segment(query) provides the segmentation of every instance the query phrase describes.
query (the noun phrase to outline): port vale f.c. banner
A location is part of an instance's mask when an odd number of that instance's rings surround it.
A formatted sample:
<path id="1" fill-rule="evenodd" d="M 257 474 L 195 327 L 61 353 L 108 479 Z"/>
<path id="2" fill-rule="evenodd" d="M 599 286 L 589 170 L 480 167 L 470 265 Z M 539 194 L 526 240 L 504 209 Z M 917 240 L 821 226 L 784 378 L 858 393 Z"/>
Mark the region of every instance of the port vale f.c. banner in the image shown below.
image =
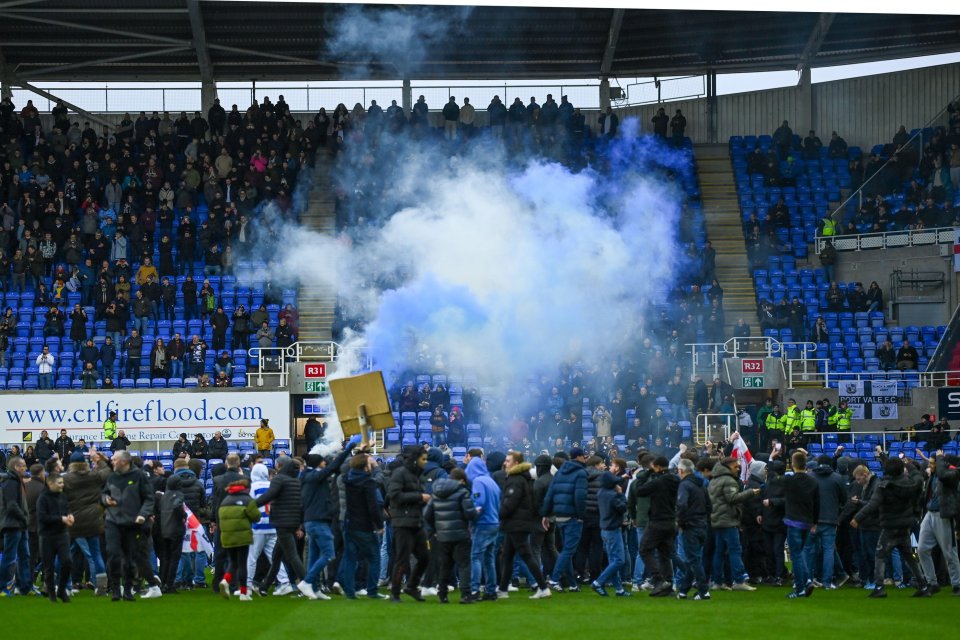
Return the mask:
<path id="1" fill-rule="evenodd" d="M 876 380 L 870 381 L 839 381 L 839 401 L 846 401 L 853 412 L 852 418 L 856 420 L 871 419 L 898 419 L 897 390 L 898 381 Z"/>

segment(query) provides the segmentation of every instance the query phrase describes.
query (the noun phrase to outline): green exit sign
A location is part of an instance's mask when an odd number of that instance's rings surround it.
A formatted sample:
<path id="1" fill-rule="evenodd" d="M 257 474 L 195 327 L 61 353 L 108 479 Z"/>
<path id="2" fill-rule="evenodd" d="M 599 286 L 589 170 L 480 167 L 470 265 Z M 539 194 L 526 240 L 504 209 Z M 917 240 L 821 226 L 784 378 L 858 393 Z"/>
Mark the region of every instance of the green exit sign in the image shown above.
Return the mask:
<path id="1" fill-rule="evenodd" d="M 305 393 L 327 393 L 327 384 L 325 381 L 317 380 L 312 380 L 310 381 L 305 381 L 304 386 Z"/>
<path id="2" fill-rule="evenodd" d="M 742 388 L 764 388 L 764 376 L 743 376 L 742 381 Z"/>

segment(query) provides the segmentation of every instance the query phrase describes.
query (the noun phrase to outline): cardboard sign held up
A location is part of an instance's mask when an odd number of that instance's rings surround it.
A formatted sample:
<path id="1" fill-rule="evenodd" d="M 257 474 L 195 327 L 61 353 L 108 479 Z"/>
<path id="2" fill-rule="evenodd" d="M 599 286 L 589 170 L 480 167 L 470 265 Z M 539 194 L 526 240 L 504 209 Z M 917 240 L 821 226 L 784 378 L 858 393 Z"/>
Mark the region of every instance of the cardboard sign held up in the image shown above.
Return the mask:
<path id="1" fill-rule="evenodd" d="M 330 390 L 333 396 L 339 420 L 345 436 L 361 434 L 366 445 L 369 430 L 384 430 L 395 426 L 382 372 L 375 371 L 353 377 L 336 379 L 329 382 Z"/>

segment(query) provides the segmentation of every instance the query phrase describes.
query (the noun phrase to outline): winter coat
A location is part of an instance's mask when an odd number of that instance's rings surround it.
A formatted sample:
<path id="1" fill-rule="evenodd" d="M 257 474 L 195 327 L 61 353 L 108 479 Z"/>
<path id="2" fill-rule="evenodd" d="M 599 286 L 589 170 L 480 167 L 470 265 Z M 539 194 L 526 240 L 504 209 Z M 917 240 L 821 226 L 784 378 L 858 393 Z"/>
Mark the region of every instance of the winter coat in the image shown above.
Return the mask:
<path id="1" fill-rule="evenodd" d="M 649 515 L 649 525 L 668 526 L 672 527 L 675 525 L 677 497 L 680 481 L 678 476 L 668 472 L 652 473 L 647 482 L 636 488 L 636 496 L 646 496 L 650 498 Z"/>
<path id="2" fill-rule="evenodd" d="M 3 510 L 0 514 L 0 530 L 24 530 L 28 529 L 29 512 L 26 499 L 26 492 L 23 479 L 11 473 L 2 480 L 2 498 Z"/>
<path id="3" fill-rule="evenodd" d="M 182 493 L 184 504 L 204 523 L 209 521 L 209 511 L 206 498 L 204 485 L 190 469 L 178 469 L 167 479 L 166 490 L 171 491 L 178 491 Z"/>
<path id="4" fill-rule="evenodd" d="M 640 470 L 634 477 L 627 489 L 627 514 L 630 519 L 636 528 L 645 528 L 649 521 L 649 498 L 645 496 L 638 496 L 636 492 L 638 488 L 648 481 L 652 473 L 650 470 Z"/>
<path id="5" fill-rule="evenodd" d="M 347 472 L 344 482 L 346 494 L 346 510 L 345 527 L 350 531 L 373 532 L 383 529 L 384 524 L 380 501 L 377 491 L 377 484 L 369 472 L 355 469 L 351 469 Z M 348 454 L 345 450 L 341 455 Z"/>
<path id="6" fill-rule="evenodd" d="M 269 503 L 271 523 L 278 528 L 297 528 L 302 522 L 301 483 L 297 475 L 299 471 L 298 466 L 291 461 L 281 468 L 271 481 L 269 489 L 255 501 L 258 507 Z"/>
<path id="7" fill-rule="evenodd" d="M 909 465 L 907 473 L 898 477 L 884 477 L 879 483 L 869 503 L 858 512 L 854 519 L 858 522 L 875 513 L 879 513 L 881 529 L 896 530 L 909 529 L 915 526 L 918 520 L 923 489 L 923 476 L 915 465 Z"/>
<path id="8" fill-rule="evenodd" d="M 212 438 L 207 444 L 207 454 L 210 459 L 215 459 L 224 460 L 228 453 L 228 447 L 226 439 L 222 439 Z"/>
<path id="9" fill-rule="evenodd" d="M 258 522 L 261 516 L 257 503 L 249 494 L 246 488 L 238 485 L 227 489 L 227 494 L 220 503 L 218 511 L 218 517 L 220 532 L 220 543 L 223 548 L 232 548 L 252 545 L 253 538 L 252 524 Z"/>
<path id="10" fill-rule="evenodd" d="M 66 533 L 67 527 L 62 518 L 70 513 L 67 499 L 63 492 L 55 493 L 48 488 L 44 488 L 37 501 L 37 513 L 38 535 L 42 537 L 56 537 Z"/>
<path id="11" fill-rule="evenodd" d="M 268 427 L 259 427 L 255 433 L 255 444 L 258 451 L 269 451 L 275 438 L 273 431 Z"/>
<path id="12" fill-rule="evenodd" d="M 474 525 L 481 526 L 495 526 L 499 524 L 500 507 L 502 498 L 502 492 L 499 486 L 490 473 L 484 461 L 478 458 L 472 458 L 466 467 L 466 474 L 471 484 L 471 497 L 480 515 Z"/>
<path id="13" fill-rule="evenodd" d="M 940 513 L 942 518 L 951 519 L 960 516 L 960 471 L 955 467 L 949 465 L 944 457 L 938 457 L 935 472 L 940 485 Z"/>
<path id="14" fill-rule="evenodd" d="M 677 520 L 678 526 L 685 529 L 700 528 L 706 529 L 710 522 L 711 506 L 709 494 L 702 478 L 690 473 L 679 482 L 677 498 Z"/>
<path id="15" fill-rule="evenodd" d="M 576 518 L 581 519 L 585 516 L 588 484 L 587 473 L 582 463 L 575 460 L 566 460 L 551 483 L 540 511 L 541 516 L 550 516 Z"/>
<path id="16" fill-rule="evenodd" d="M 714 468 L 708 487 L 711 504 L 711 525 L 713 529 L 721 528 L 740 527 L 743 503 L 754 496 L 753 490 L 741 490 L 739 482 L 730 469 L 719 462 Z"/>
<path id="17" fill-rule="evenodd" d="M 501 524 L 501 530 L 506 533 L 534 532 L 536 515 L 534 508 L 534 501 L 533 480 L 529 473 L 532 465 L 525 462 L 516 465 L 507 471 L 506 479 L 503 488 L 499 515 Z"/>
<path id="18" fill-rule="evenodd" d="M 881 479 L 876 476 L 871 474 L 866 485 L 862 486 L 856 483 L 850 486 L 854 487 L 851 497 L 858 497 L 857 501 L 850 500 L 845 507 L 841 515 L 841 520 L 846 520 L 852 517 L 865 505 L 869 503 L 873 496 Z M 858 522 L 858 529 L 866 531 L 880 531 L 879 513 L 871 513 L 863 520 Z"/>
<path id="19" fill-rule="evenodd" d="M 816 525 L 820 510 L 819 505 L 819 485 L 813 477 L 804 472 L 783 476 L 782 480 L 785 506 L 784 519 L 805 524 Z"/>
<path id="20" fill-rule="evenodd" d="M 304 522 L 317 521 L 332 522 L 336 515 L 336 507 L 330 496 L 330 479 L 339 473 L 341 467 L 349 455 L 353 447 L 349 447 L 342 452 L 330 463 L 323 468 L 306 470 L 300 477 L 301 489 L 301 496 L 304 513 Z"/>
<path id="21" fill-rule="evenodd" d="M 847 488 L 841 476 L 828 465 L 819 465 L 814 471 L 813 475 L 819 486 L 819 513 L 818 524 L 839 525 L 841 512 L 848 499 Z"/>
<path id="22" fill-rule="evenodd" d="M 783 475 L 776 475 L 771 472 L 763 488 L 760 498 L 770 501 L 768 505 L 762 507 L 761 515 L 762 519 L 761 528 L 767 532 L 785 532 L 783 521 L 785 504 Z"/>
<path id="23" fill-rule="evenodd" d="M 168 540 L 182 540 L 186 530 L 186 513 L 184 507 L 184 497 L 181 491 L 168 489 L 157 498 L 159 528 L 160 536 Z"/>
<path id="24" fill-rule="evenodd" d="M 92 470 L 86 462 L 70 462 L 67 473 L 63 475 L 64 483 L 64 493 L 67 497 L 70 510 L 74 515 L 75 521 L 69 532 L 72 538 L 82 538 L 100 536 L 104 531 L 103 508 L 100 502 L 100 496 L 107 480 L 112 472 L 109 466 L 102 461 Z"/>
<path id="25" fill-rule="evenodd" d="M 388 501 L 391 523 L 395 527 L 407 527 L 418 528 L 422 526 L 423 489 L 420 478 L 422 472 L 417 463 L 419 447 L 411 447 L 409 451 L 405 451 L 402 465 L 392 471 L 387 488 Z"/>
<path id="26" fill-rule="evenodd" d="M 476 520 L 478 513 L 467 488 L 449 477 L 436 481 L 432 497 L 425 510 L 424 517 L 428 528 L 436 533 L 437 540 L 441 542 L 453 542 L 470 539 L 469 529 L 470 523 Z"/>
<path id="27" fill-rule="evenodd" d="M 616 487 L 620 485 L 620 478 L 609 472 L 603 472 L 599 477 L 600 490 L 598 492 L 598 506 L 599 526 L 602 530 L 609 531 L 618 530 L 623 525 L 624 515 L 626 511 L 626 498 L 623 493 L 616 491 Z"/>
<path id="28" fill-rule="evenodd" d="M 126 473 L 113 472 L 108 478 L 101 496 L 101 502 L 106 508 L 106 520 L 118 526 L 135 526 L 137 517 L 148 518 L 154 514 L 155 495 L 154 491 L 146 477 L 141 470 L 132 466 Z M 107 502 L 107 498 L 112 498 L 117 504 L 111 507 Z"/>
<path id="29" fill-rule="evenodd" d="M 587 475 L 587 492 L 585 513 L 584 520 L 586 526 L 599 527 L 599 517 L 598 494 L 601 488 L 601 479 L 602 473 L 594 467 L 586 469 Z"/>

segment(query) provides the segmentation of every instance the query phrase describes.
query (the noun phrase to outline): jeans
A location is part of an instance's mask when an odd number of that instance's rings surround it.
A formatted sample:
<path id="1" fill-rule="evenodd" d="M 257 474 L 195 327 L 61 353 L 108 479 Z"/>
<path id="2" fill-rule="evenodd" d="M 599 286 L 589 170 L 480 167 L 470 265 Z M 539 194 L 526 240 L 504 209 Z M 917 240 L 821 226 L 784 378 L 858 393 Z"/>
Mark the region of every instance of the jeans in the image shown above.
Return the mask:
<path id="1" fill-rule="evenodd" d="M 106 570 L 104 561 L 100 547 L 100 540 L 99 536 L 91 536 L 83 538 L 77 538 L 73 540 L 73 544 L 79 549 L 87 561 L 90 578 L 93 579 L 98 575 L 105 574 Z"/>
<path id="2" fill-rule="evenodd" d="M 201 552 L 190 552 L 181 554 L 180 562 L 177 573 L 177 582 L 184 584 L 193 583 L 194 585 L 205 586 L 205 569 L 207 565 L 207 558 L 205 553 Z"/>
<path id="3" fill-rule="evenodd" d="M 137 330 L 141 336 L 149 334 L 153 332 L 147 330 L 150 325 L 151 318 L 148 316 L 139 317 L 134 315 L 133 322 L 133 328 Z"/>
<path id="4" fill-rule="evenodd" d="M 639 584 L 643 582 L 646 568 L 639 552 L 639 542 L 644 535 L 645 527 L 636 527 L 634 530 L 637 550 L 635 557 L 633 576 L 633 580 L 635 584 Z"/>
<path id="5" fill-rule="evenodd" d="M 308 537 L 307 574 L 305 580 L 315 588 L 319 586 L 319 578 L 327 563 L 334 557 L 335 553 L 333 533 L 329 523 L 321 521 L 306 521 L 304 525 Z"/>
<path id="6" fill-rule="evenodd" d="M 619 529 L 613 530 L 601 530 L 601 536 L 606 554 L 608 559 L 608 565 L 596 579 L 596 583 L 602 586 L 609 581 L 613 583 L 614 588 L 619 592 L 623 589 L 620 573 L 621 568 L 625 563 L 625 552 L 623 538 Z"/>
<path id="7" fill-rule="evenodd" d="M 810 534 L 810 530 L 788 526 L 787 531 L 787 540 L 791 558 L 793 563 L 794 585 L 794 590 L 797 594 L 803 592 L 807 583 L 811 578 L 803 550 L 808 541 Z"/>
<path id="8" fill-rule="evenodd" d="M 683 577 L 680 582 L 679 593 L 686 593 L 692 586 L 696 585 L 699 594 L 707 592 L 709 587 L 703 562 L 703 547 L 707 537 L 707 527 L 686 527 L 681 533 L 681 541 L 685 559 L 683 571 Z"/>
<path id="9" fill-rule="evenodd" d="M 347 597 L 356 597 L 355 582 L 358 560 L 363 559 L 367 562 L 366 581 L 367 596 L 372 598 L 377 596 L 380 558 L 378 537 L 376 533 L 371 531 L 357 531 L 346 529 L 345 546 L 341 564 L 342 586 L 344 593 Z M 330 542 L 331 550 L 333 545 L 331 534 Z"/>
<path id="10" fill-rule="evenodd" d="M 380 541 L 380 556 L 381 560 L 380 565 L 381 569 L 379 578 L 382 580 L 387 580 L 389 573 L 390 558 L 392 547 L 392 542 L 393 532 L 391 524 L 387 523 Z"/>
<path id="11" fill-rule="evenodd" d="M 497 589 L 495 555 L 498 530 L 498 525 L 482 525 L 474 528 L 471 550 L 471 592 L 479 592 L 480 588 L 481 577 L 483 578 L 487 594 L 495 594 Z"/>
<path id="12" fill-rule="evenodd" d="M 29 538 L 27 530 L 11 529 L 4 529 L 3 534 L 3 553 L 0 562 L 0 590 L 9 582 L 15 566 L 16 583 L 17 589 L 23 594 L 28 594 L 32 589 L 32 581 L 31 560 L 29 550 Z"/>
<path id="13" fill-rule="evenodd" d="M 557 556 L 555 524 L 550 522 L 550 528 L 546 531 L 542 531 L 542 527 L 538 526 L 531 536 L 531 547 L 534 557 L 535 563 L 542 568 L 545 575 L 549 575 L 555 565 Z"/>
<path id="14" fill-rule="evenodd" d="M 433 552 L 433 557 L 437 560 L 439 581 L 438 594 L 445 596 L 448 592 L 448 584 L 452 564 L 455 564 L 458 572 L 458 581 L 462 598 L 469 596 L 472 582 L 472 570 L 470 561 L 471 543 L 469 539 L 449 542 L 438 541 Z"/>
<path id="15" fill-rule="evenodd" d="M 248 586 L 252 586 L 257 564 L 259 557 L 262 553 L 266 554 L 267 558 L 271 558 L 273 554 L 276 542 L 276 533 L 261 533 L 255 532 L 253 538 L 253 542 L 248 551 L 247 566 Z M 281 566 L 277 578 L 277 583 L 282 585 L 290 582 L 285 567 Z"/>
<path id="16" fill-rule="evenodd" d="M 42 373 L 38 375 L 38 388 L 46 390 L 47 389 L 53 389 L 54 385 L 54 377 L 53 373 Z"/>
<path id="17" fill-rule="evenodd" d="M 836 537 L 837 529 L 836 525 L 826 524 L 819 524 L 815 532 L 811 533 L 804 548 L 805 561 L 814 578 L 818 578 L 817 563 L 818 552 L 822 552 L 822 564 L 819 576 L 822 583 L 825 585 L 833 583 L 834 567 L 834 559 L 836 551 Z"/>
<path id="18" fill-rule="evenodd" d="M 170 371 L 170 376 L 173 378 L 183 378 L 184 370 L 183 361 L 179 359 L 169 361 Z"/>
<path id="19" fill-rule="evenodd" d="M 550 580 L 559 583 L 561 578 L 566 578 L 568 586 L 572 587 L 577 585 L 576 575 L 573 566 L 573 559 L 579 546 L 583 525 L 582 521 L 575 519 L 571 519 L 564 522 L 557 521 L 556 526 L 562 537 L 562 545 Z"/>
<path id="20" fill-rule="evenodd" d="M 747 578 L 742 559 L 742 551 L 739 530 L 735 527 L 726 527 L 713 529 L 715 544 L 715 551 L 713 565 L 714 578 L 719 582 L 723 573 L 723 565 L 725 557 L 729 562 L 732 580 L 736 583 L 743 582 Z"/>
<path id="21" fill-rule="evenodd" d="M 440 447 L 445 441 L 445 431 L 431 431 L 432 441 L 432 447 Z"/>
<path id="22" fill-rule="evenodd" d="M 867 584 L 876 582 L 878 577 L 881 583 L 883 580 L 883 576 L 874 576 L 874 570 L 877 544 L 879 540 L 880 530 L 865 530 L 859 529 L 861 558 L 859 563 L 860 569 L 860 577 L 861 581 Z"/>

